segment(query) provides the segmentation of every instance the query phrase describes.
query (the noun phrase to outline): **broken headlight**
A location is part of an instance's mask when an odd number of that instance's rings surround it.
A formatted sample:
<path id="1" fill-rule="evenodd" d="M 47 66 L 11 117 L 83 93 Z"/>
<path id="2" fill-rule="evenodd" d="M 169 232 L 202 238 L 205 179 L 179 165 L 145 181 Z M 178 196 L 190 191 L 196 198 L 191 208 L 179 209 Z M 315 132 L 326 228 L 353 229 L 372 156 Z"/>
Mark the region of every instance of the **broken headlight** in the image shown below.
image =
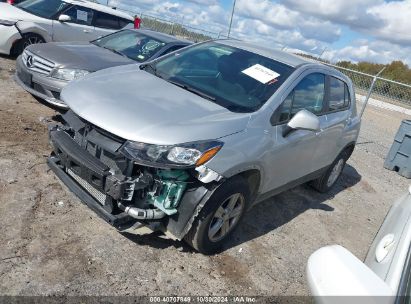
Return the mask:
<path id="1" fill-rule="evenodd" d="M 126 157 L 130 158 L 138 163 L 155 167 L 172 167 L 176 168 L 187 167 L 197 167 L 211 160 L 222 147 L 223 143 L 219 141 L 196 142 L 177 145 L 155 145 L 129 141 L 122 147 L 121 151 Z"/>

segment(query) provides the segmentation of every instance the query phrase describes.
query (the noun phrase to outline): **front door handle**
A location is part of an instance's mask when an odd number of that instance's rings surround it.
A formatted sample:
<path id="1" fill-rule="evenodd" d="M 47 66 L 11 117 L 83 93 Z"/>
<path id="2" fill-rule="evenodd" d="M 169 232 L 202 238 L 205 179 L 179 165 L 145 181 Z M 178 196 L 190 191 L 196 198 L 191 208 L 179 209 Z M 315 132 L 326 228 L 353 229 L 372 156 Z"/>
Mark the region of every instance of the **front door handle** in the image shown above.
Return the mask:
<path id="1" fill-rule="evenodd" d="M 85 33 L 90 33 L 92 31 L 85 29 L 82 31 Z"/>

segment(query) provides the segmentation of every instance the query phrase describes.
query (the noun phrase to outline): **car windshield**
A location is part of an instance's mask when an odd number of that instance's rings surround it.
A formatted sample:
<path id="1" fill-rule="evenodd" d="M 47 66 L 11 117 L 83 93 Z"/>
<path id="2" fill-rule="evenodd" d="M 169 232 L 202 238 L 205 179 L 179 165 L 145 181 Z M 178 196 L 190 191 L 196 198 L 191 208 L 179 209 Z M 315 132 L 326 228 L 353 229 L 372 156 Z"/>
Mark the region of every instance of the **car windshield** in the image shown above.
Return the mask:
<path id="1" fill-rule="evenodd" d="M 16 5 L 16 7 L 33 14 L 37 16 L 49 19 L 55 16 L 56 14 L 69 5 L 61 0 L 26 0 Z"/>
<path id="2" fill-rule="evenodd" d="M 113 51 L 114 52 L 124 55 L 131 59 L 136 61 L 141 62 L 145 61 L 149 59 L 162 48 L 166 45 L 166 43 L 153 38 L 140 32 L 129 30 L 125 30 L 104 37 L 96 40 L 92 42 L 96 45 Z"/>
<path id="3" fill-rule="evenodd" d="M 295 69 L 293 67 L 254 53 L 215 42 L 207 42 L 183 50 L 144 67 L 145 70 L 174 84 L 214 102 L 233 112 L 253 112 L 259 109 L 276 91 Z"/>

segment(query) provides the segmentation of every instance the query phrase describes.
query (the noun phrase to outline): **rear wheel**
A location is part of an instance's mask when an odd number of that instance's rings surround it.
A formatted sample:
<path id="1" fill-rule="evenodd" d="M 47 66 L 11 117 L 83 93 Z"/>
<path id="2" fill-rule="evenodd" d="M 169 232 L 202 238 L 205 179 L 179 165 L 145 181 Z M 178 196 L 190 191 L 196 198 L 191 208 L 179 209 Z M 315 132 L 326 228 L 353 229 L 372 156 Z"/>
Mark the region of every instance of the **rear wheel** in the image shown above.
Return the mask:
<path id="1" fill-rule="evenodd" d="M 347 160 L 347 156 L 345 151 L 340 154 L 323 175 L 319 178 L 311 182 L 310 185 L 319 192 L 324 193 L 329 191 L 336 183 L 341 175 Z"/>
<path id="2" fill-rule="evenodd" d="M 218 251 L 227 240 L 238 225 L 248 207 L 249 203 L 250 194 L 248 185 L 244 179 L 240 177 L 234 177 L 220 186 L 207 202 L 194 223 L 191 229 L 184 240 L 195 249 L 204 254 L 212 254 Z"/>

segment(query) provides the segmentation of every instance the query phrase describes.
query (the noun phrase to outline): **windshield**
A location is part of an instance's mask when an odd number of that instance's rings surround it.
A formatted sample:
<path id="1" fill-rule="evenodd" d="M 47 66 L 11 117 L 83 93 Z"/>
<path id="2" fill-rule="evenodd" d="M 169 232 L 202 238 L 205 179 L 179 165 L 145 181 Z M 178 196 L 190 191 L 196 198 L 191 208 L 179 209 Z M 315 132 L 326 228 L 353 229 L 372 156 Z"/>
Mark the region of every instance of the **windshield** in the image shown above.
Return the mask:
<path id="1" fill-rule="evenodd" d="M 159 51 L 166 43 L 155 39 L 143 34 L 135 31 L 127 30 L 125 31 L 121 31 L 104 37 L 99 39 L 92 42 L 96 45 L 113 51 L 121 54 L 133 60 L 140 62 L 146 61 Z"/>
<path id="2" fill-rule="evenodd" d="M 170 82 L 220 105 L 233 112 L 253 112 L 259 109 L 276 91 L 294 70 L 294 68 L 274 60 L 240 49 L 228 46 L 215 42 L 207 42 L 183 50 L 145 67 L 146 71 L 156 75 Z"/>
<path id="3" fill-rule="evenodd" d="M 60 0 L 26 0 L 16 5 L 16 7 L 33 14 L 37 16 L 49 19 L 53 17 L 60 11 L 70 5 Z"/>

